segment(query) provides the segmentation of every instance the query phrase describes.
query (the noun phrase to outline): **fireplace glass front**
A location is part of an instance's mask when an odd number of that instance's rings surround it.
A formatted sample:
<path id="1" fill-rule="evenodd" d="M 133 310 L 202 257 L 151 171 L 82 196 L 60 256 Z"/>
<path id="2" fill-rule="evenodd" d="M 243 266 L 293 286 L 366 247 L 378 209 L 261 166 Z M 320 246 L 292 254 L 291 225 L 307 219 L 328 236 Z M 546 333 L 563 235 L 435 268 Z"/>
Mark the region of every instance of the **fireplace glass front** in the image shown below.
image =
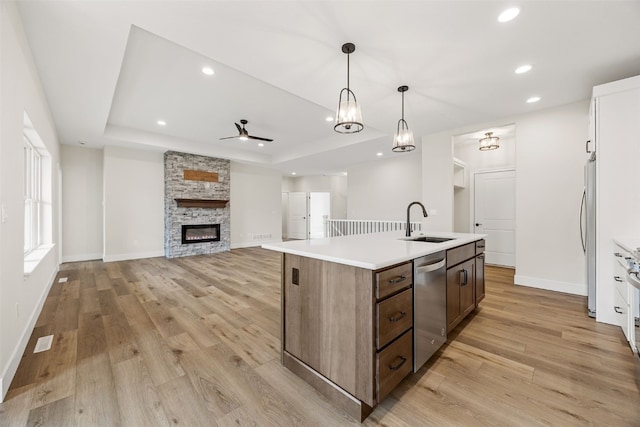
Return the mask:
<path id="1" fill-rule="evenodd" d="M 209 242 L 220 241 L 220 224 L 198 224 L 196 225 L 182 225 L 182 244 L 200 243 Z"/>

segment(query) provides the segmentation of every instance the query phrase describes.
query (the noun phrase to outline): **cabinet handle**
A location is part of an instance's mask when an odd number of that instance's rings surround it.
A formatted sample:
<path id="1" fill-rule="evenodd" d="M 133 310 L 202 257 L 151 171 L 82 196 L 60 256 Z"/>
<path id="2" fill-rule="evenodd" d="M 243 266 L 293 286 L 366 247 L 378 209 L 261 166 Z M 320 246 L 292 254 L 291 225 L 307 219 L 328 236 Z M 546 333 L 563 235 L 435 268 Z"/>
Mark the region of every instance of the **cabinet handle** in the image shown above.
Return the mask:
<path id="1" fill-rule="evenodd" d="M 622 253 L 616 252 L 615 251 L 614 256 L 618 257 L 622 257 L 624 255 L 620 254 Z"/>
<path id="2" fill-rule="evenodd" d="M 403 275 L 400 276 L 396 278 L 392 279 L 391 278 L 388 282 L 391 284 L 397 284 L 407 279 L 407 277 Z"/>
<path id="3" fill-rule="evenodd" d="M 614 276 L 614 280 L 618 282 L 623 282 L 623 279 L 619 276 Z"/>
<path id="4" fill-rule="evenodd" d="M 404 365 L 404 364 L 407 360 L 408 359 L 402 356 L 399 356 L 395 358 L 397 359 L 395 360 L 400 359 L 400 362 L 396 365 L 389 364 L 388 366 L 390 370 L 395 371 L 399 369 L 400 369 L 400 367 Z"/>
<path id="5" fill-rule="evenodd" d="M 477 255 L 477 258 L 480 259 L 485 259 L 485 256 L 483 255 Z"/>
<path id="6" fill-rule="evenodd" d="M 623 314 L 623 312 L 619 306 L 615 306 L 614 308 L 615 312 L 619 314 Z"/>
<path id="7" fill-rule="evenodd" d="M 468 274 L 466 269 L 462 269 L 464 270 L 460 270 L 461 275 L 460 284 L 462 286 L 468 285 L 467 284 L 468 278 Z"/>
<path id="8" fill-rule="evenodd" d="M 589 148 L 589 143 L 592 141 L 588 140 L 587 140 L 585 144 L 585 149 L 586 153 L 590 153 Z"/>
<path id="9" fill-rule="evenodd" d="M 393 323 L 397 322 L 405 317 L 407 313 L 404 311 L 399 311 L 399 316 L 395 317 L 389 317 L 389 321 Z"/>

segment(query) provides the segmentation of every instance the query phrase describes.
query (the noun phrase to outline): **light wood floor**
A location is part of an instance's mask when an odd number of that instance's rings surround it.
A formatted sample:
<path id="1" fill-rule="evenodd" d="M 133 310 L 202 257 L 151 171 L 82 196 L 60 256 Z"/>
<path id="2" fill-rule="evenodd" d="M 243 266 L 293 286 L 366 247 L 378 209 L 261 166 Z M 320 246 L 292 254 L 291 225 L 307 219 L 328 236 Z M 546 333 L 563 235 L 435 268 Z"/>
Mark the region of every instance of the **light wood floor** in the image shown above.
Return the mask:
<path id="1" fill-rule="evenodd" d="M 119 425 L 142 426 L 180 425 L 195 426 L 337 426 L 357 424 L 331 406 L 309 386 L 279 364 L 280 302 L 280 255 L 254 247 L 216 255 L 170 260 L 159 258 L 114 263 L 88 262 L 63 264 L 58 277 L 68 277 L 68 283 L 53 285 L 5 402 L 0 405 L 0 425 L 100 426 Z M 635 362 L 619 328 L 597 323 L 585 315 L 586 298 L 515 286 L 509 269 L 487 268 L 487 298 L 449 337 L 449 342 L 417 373 L 409 376 L 366 420 L 364 426 L 496 426 L 571 425 L 640 426 L 640 393 L 634 377 Z M 53 347 L 47 352 L 32 354 L 38 337 L 54 334 Z"/>

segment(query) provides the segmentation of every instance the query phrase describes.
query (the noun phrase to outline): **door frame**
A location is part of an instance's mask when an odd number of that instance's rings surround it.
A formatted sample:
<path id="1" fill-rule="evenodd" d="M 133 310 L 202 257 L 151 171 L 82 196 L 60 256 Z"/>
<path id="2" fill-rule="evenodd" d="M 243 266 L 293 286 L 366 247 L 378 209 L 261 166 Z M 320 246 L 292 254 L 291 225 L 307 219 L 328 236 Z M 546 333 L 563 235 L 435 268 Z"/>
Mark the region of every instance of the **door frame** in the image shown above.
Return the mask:
<path id="1" fill-rule="evenodd" d="M 470 232 L 475 233 L 475 179 L 477 174 L 495 173 L 502 172 L 513 172 L 517 175 L 517 171 L 515 166 L 513 167 L 507 167 L 487 169 L 480 169 L 476 171 L 471 172 L 469 187 L 470 185 L 469 198 L 469 228 Z M 517 208 L 517 194 L 514 188 L 513 198 Z M 517 214 L 514 218 L 515 225 L 517 228 Z M 515 257 L 514 260 L 514 264 L 513 268 L 515 269 Z M 517 240 L 517 233 L 516 238 Z"/>

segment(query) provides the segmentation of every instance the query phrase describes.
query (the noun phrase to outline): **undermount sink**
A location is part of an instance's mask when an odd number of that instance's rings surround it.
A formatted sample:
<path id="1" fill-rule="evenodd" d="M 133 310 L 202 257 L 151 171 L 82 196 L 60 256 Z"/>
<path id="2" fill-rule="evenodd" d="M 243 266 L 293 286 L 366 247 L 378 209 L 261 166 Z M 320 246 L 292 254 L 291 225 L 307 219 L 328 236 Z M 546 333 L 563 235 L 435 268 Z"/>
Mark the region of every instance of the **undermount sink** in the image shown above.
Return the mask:
<path id="1" fill-rule="evenodd" d="M 443 237 L 427 236 L 415 236 L 417 237 L 412 237 L 404 238 L 404 240 L 414 241 L 419 242 L 436 243 L 440 243 L 452 240 L 454 240 L 454 238 Z"/>

